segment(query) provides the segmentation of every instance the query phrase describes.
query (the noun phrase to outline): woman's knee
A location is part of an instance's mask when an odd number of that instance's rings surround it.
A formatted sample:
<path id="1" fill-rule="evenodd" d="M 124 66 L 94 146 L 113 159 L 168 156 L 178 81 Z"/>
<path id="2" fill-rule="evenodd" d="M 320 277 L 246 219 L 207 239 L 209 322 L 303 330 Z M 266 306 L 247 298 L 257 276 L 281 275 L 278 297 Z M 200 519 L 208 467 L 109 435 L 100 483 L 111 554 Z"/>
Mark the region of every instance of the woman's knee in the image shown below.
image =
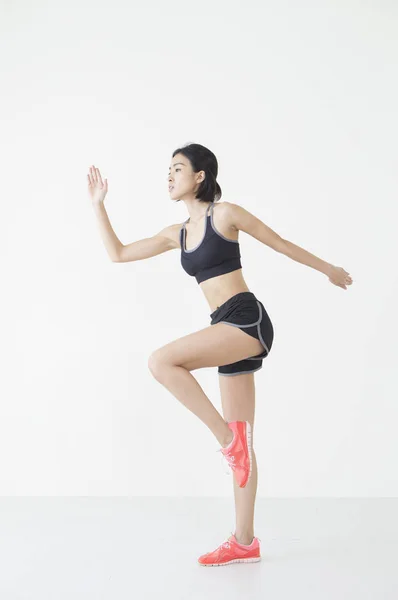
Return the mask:
<path id="1" fill-rule="evenodd" d="M 160 380 L 165 369 L 167 365 L 162 358 L 160 352 L 156 351 L 152 352 L 148 359 L 148 367 L 150 371 L 154 378 Z"/>

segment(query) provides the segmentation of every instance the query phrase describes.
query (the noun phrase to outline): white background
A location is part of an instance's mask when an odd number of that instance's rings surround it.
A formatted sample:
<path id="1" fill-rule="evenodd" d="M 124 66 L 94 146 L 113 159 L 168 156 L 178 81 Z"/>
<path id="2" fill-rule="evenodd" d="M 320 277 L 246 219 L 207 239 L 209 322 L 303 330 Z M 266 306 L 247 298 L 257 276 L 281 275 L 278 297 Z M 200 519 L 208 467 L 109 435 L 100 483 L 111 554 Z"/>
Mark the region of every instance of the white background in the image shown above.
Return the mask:
<path id="1" fill-rule="evenodd" d="M 165 226 L 188 218 L 184 204 L 170 201 L 166 178 L 173 150 L 190 141 L 204 144 L 218 156 L 222 200 L 241 204 L 285 238 L 349 272 L 355 281 L 346 291 L 331 284 L 325 275 L 278 254 L 241 231 L 240 236 L 243 270 L 248 286 L 264 304 L 275 326 L 274 348 L 256 375 L 255 445 L 259 470 L 258 497 L 343 496 L 397 496 L 397 255 L 397 7 L 394 2 L 192 1 L 166 2 L 2 2 L 1 7 L 1 232 L 1 272 L 0 495 L 231 496 L 231 478 L 225 477 L 216 440 L 204 424 L 153 378 L 146 364 L 151 352 L 172 340 L 210 325 L 210 310 L 197 282 L 181 269 L 179 250 L 134 263 L 113 264 L 106 252 L 87 193 L 87 172 L 93 163 L 110 182 L 105 206 L 116 234 L 124 244 L 153 235 Z M 193 372 L 208 396 L 221 409 L 216 368 Z"/>

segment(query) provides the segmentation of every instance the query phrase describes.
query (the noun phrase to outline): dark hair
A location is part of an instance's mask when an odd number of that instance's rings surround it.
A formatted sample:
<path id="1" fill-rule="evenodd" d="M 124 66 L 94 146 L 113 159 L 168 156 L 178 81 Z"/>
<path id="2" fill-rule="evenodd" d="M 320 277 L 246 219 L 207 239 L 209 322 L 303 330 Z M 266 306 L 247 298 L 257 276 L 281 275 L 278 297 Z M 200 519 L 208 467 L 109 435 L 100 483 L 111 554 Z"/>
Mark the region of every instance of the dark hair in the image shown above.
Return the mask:
<path id="1" fill-rule="evenodd" d="M 189 159 L 194 172 L 205 171 L 205 178 L 200 184 L 196 192 L 195 197 L 201 202 L 214 202 L 220 199 L 222 195 L 222 191 L 220 186 L 216 180 L 218 172 L 218 164 L 215 154 L 201 144 L 190 143 L 172 152 L 172 158 L 177 154 L 182 154 Z"/>

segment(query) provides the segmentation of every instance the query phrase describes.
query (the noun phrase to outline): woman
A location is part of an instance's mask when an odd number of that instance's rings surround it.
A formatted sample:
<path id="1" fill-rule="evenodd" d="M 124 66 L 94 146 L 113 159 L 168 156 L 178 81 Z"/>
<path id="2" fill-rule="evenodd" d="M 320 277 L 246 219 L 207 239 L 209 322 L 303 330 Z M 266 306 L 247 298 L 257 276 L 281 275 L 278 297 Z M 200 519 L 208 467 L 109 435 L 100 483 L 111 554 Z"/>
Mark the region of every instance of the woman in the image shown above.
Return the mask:
<path id="1" fill-rule="evenodd" d="M 184 201 L 190 216 L 186 221 L 166 227 L 152 237 L 123 245 L 113 231 L 103 204 L 108 189 L 107 180 L 103 182 L 99 170 L 92 165 L 88 179 L 89 194 L 98 217 L 103 241 L 112 260 L 118 262 L 142 260 L 173 249 L 181 250 L 181 265 L 188 274 L 195 277 L 207 300 L 211 311 L 210 326 L 167 344 L 151 354 L 148 365 L 153 376 L 190 410 L 201 419 L 214 434 L 220 445 L 220 451 L 227 461 L 233 473 L 236 519 L 236 531 L 215 550 L 198 558 L 200 565 L 217 566 L 240 562 L 260 561 L 260 546 L 258 538 L 254 536 L 254 508 L 257 485 L 257 465 L 253 445 L 253 432 L 255 408 L 254 372 L 261 369 L 263 360 L 271 350 L 274 334 L 272 323 L 264 306 L 247 287 L 242 273 L 238 236 L 240 230 L 248 233 L 274 250 L 324 273 L 331 283 L 345 289 L 353 283 L 350 275 L 342 268 L 329 264 L 281 237 L 252 214 L 237 204 L 219 201 L 222 193 L 217 181 L 218 165 L 216 157 L 210 150 L 199 144 L 190 144 L 174 151 L 168 175 L 169 193 L 173 200 Z M 218 412 L 190 372 L 205 367 L 218 367 L 223 416 Z"/>

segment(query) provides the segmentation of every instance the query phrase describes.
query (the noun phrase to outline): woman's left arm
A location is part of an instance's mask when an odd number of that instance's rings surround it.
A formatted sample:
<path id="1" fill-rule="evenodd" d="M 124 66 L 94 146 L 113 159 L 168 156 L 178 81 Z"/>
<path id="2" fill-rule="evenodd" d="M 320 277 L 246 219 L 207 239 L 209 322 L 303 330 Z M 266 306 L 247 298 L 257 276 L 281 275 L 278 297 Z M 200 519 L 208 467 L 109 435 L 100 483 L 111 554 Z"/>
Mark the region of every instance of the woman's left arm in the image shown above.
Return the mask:
<path id="1" fill-rule="evenodd" d="M 281 253 L 298 262 L 306 265 L 325 274 L 333 284 L 345 289 L 347 285 L 351 285 L 353 281 L 348 272 L 341 268 L 326 262 L 300 247 L 289 241 L 284 239 L 259 219 L 242 207 L 234 203 L 224 202 L 228 207 L 228 219 L 230 223 L 235 229 L 244 231 L 256 239 L 267 245 L 277 252 Z"/>

